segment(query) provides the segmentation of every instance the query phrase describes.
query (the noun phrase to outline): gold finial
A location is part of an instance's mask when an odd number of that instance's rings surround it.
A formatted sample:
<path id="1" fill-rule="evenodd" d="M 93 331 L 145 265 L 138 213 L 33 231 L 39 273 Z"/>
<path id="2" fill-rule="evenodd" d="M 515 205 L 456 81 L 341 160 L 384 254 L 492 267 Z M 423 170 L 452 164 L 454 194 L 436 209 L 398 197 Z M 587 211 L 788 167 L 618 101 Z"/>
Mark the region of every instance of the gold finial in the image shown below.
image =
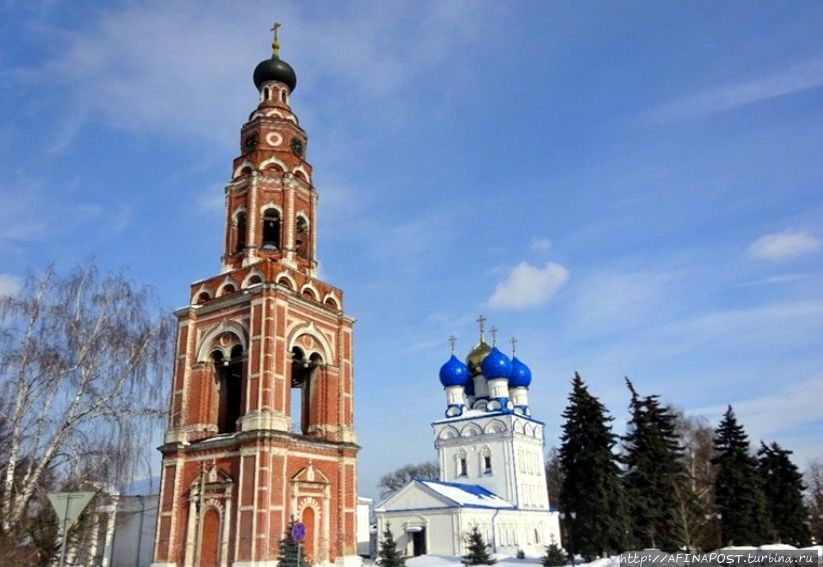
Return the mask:
<path id="1" fill-rule="evenodd" d="M 485 342 L 484 331 L 484 324 L 486 320 L 486 318 L 481 314 L 476 321 L 479 325 L 480 338 L 480 342 L 483 343 Z"/>
<path id="2" fill-rule="evenodd" d="M 283 25 L 279 22 L 274 22 L 274 23 L 271 29 L 273 33 L 272 49 L 272 53 L 274 57 L 279 57 L 279 51 L 280 45 L 278 37 L 278 29 Z"/>
<path id="3" fill-rule="evenodd" d="M 496 346 L 496 342 L 498 330 L 496 327 L 491 327 L 490 331 L 492 335 L 492 346 Z"/>
<path id="4" fill-rule="evenodd" d="M 518 341 L 517 340 L 515 337 L 512 337 L 509 341 L 512 347 L 512 355 L 514 356 L 516 353 L 516 345 Z"/>
<path id="5" fill-rule="evenodd" d="M 451 348 L 451 354 L 454 354 L 455 350 L 456 340 L 457 342 L 457 337 L 456 337 L 452 334 L 449 338 L 449 340 Z"/>

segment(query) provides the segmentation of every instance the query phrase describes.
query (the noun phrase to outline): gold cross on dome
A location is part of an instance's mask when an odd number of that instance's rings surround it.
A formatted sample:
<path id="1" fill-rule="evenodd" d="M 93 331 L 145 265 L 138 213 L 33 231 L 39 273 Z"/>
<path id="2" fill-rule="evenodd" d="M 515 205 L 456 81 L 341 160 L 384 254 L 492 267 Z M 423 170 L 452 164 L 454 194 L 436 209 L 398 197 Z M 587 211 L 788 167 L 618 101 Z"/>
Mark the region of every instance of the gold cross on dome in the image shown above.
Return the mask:
<path id="1" fill-rule="evenodd" d="M 275 21 L 271 29 L 273 33 L 272 51 L 275 56 L 279 55 L 279 48 L 280 46 L 278 36 L 278 30 L 283 25 L 279 22 Z"/>
<path id="2" fill-rule="evenodd" d="M 492 346 L 496 346 L 496 341 L 498 330 L 496 327 L 491 327 L 490 331 L 492 335 Z"/>
<path id="3" fill-rule="evenodd" d="M 481 314 L 476 321 L 477 322 L 479 326 L 480 336 L 480 341 L 483 342 L 484 340 L 484 324 L 486 320 L 486 318 Z"/>
<path id="4" fill-rule="evenodd" d="M 451 354 L 454 354 L 455 350 L 456 340 L 457 342 L 457 337 L 456 337 L 452 334 L 449 338 L 449 340 L 451 348 Z"/>
<path id="5" fill-rule="evenodd" d="M 514 337 L 512 337 L 509 341 L 512 347 L 512 354 L 514 355 L 516 352 L 516 347 L 518 340 Z"/>

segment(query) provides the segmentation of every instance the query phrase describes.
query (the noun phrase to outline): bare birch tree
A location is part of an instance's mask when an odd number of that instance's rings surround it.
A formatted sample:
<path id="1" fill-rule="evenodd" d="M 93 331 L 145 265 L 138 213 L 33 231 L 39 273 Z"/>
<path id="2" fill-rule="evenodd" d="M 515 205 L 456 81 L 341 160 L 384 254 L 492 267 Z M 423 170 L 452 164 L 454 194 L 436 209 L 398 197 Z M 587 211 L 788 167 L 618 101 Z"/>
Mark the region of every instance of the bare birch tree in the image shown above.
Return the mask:
<path id="1" fill-rule="evenodd" d="M 129 477 L 130 468 L 152 451 L 150 432 L 165 412 L 162 387 L 172 331 L 171 321 L 155 305 L 148 289 L 134 287 L 122 274 L 103 276 L 95 266 L 81 267 L 62 277 L 52 267 L 39 274 L 30 274 L 22 290 L 14 296 L 0 298 L 0 432 L 3 460 L 0 464 L 0 536 L 4 541 L 30 547 L 32 536 L 26 534 L 28 517 L 44 506 L 40 498 L 46 490 L 110 486 Z"/>

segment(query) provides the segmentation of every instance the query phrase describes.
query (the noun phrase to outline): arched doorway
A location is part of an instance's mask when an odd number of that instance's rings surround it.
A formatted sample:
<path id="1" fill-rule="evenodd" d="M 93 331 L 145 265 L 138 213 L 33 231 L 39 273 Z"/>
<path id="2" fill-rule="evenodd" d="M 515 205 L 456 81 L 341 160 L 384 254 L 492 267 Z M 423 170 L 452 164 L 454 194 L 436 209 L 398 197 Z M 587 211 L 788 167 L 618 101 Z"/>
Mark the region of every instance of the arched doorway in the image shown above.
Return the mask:
<path id="1" fill-rule="evenodd" d="M 219 567 L 220 517 L 219 511 L 212 507 L 209 507 L 204 514 L 201 534 L 200 547 L 200 567 Z"/>
<path id="2" fill-rule="evenodd" d="M 315 513 L 314 509 L 310 507 L 306 507 L 303 511 L 302 516 L 302 522 L 305 526 L 306 530 L 303 545 L 309 561 L 313 563 L 316 554 L 315 545 Z"/>

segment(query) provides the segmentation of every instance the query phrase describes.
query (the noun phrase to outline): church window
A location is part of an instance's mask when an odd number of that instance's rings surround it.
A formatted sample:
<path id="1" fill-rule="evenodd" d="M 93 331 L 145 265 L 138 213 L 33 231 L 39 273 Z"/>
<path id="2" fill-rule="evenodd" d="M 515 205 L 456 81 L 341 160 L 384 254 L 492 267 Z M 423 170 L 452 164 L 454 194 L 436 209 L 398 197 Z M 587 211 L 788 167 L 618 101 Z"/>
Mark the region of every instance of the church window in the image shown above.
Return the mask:
<path id="1" fill-rule="evenodd" d="M 228 359 L 221 350 L 217 350 L 212 353 L 212 361 L 214 366 L 215 378 L 217 383 L 218 405 L 217 419 L 218 433 L 232 433 L 237 431 L 237 421 L 242 415 L 243 404 L 242 395 L 243 386 L 242 369 L 243 352 L 241 345 L 236 345 L 230 352 Z"/>
<path id="2" fill-rule="evenodd" d="M 281 223 L 280 214 L 276 209 L 270 208 L 265 211 L 263 215 L 263 239 L 262 246 L 264 250 L 275 250 L 280 248 L 281 238 Z"/>
<path id="3" fill-rule="evenodd" d="M 235 223 L 235 234 L 234 251 L 235 253 L 240 252 L 244 249 L 246 242 L 247 229 L 246 216 L 244 211 L 237 212 Z"/>
<path id="4" fill-rule="evenodd" d="M 208 292 L 207 291 L 203 291 L 198 294 L 196 301 L 197 304 L 202 304 L 209 300 L 210 296 Z"/>
<path id="5" fill-rule="evenodd" d="M 462 454 L 458 456 L 458 467 L 457 476 L 463 477 L 467 477 L 467 460 L 466 456 Z"/>
<path id="6" fill-rule="evenodd" d="M 314 291 L 309 287 L 305 287 L 301 292 L 301 295 L 310 299 L 314 300 L 316 299 Z"/>
<path id="7" fill-rule="evenodd" d="M 484 474 L 489 475 L 493 474 L 492 473 L 492 461 L 491 456 L 490 454 L 486 454 L 483 456 Z"/>
<path id="8" fill-rule="evenodd" d="M 304 217 L 301 216 L 297 218 L 295 238 L 295 248 L 298 256 L 304 258 L 308 257 L 307 251 L 308 247 L 308 223 Z"/>

